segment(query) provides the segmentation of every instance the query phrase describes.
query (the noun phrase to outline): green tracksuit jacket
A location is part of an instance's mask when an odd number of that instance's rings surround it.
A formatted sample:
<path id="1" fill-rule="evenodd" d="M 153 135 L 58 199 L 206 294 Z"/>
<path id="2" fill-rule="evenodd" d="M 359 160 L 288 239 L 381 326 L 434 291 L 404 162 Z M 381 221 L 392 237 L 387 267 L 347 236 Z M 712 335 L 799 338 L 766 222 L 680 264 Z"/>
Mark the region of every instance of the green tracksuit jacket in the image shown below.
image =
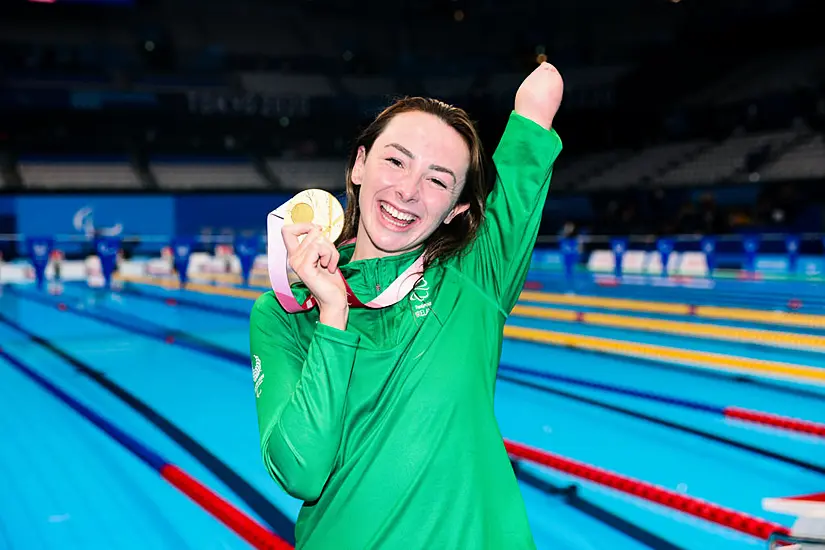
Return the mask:
<path id="1" fill-rule="evenodd" d="M 382 310 L 352 309 L 345 332 L 319 323 L 317 308 L 300 314 L 285 314 L 271 291 L 258 298 L 251 313 L 251 356 L 263 461 L 270 475 L 288 494 L 305 501 L 295 528 L 297 550 L 429 549 L 514 550 L 535 548 L 524 505 L 494 414 L 494 391 L 505 322 L 520 293 L 528 271 L 555 160 L 562 148 L 558 135 L 513 112 L 493 158 L 499 178 L 488 201 L 487 217 L 470 252 L 457 259 L 432 266 L 405 300 Z M 350 261 L 354 244 L 341 247 L 340 268 L 356 294 L 369 300 L 416 259 L 418 251 L 387 258 Z M 294 289 L 299 301 L 307 295 L 305 287 Z"/>

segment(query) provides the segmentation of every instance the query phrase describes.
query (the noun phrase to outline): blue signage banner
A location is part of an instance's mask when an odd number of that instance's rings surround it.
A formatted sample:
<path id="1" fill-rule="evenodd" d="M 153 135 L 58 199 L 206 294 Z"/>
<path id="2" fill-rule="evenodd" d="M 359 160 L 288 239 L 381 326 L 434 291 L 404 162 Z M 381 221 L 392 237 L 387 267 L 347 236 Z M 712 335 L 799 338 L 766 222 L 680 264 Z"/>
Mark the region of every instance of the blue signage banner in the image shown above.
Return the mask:
<path id="1" fill-rule="evenodd" d="M 15 214 L 15 199 L 7 197 L 0 197 L 0 216 L 12 215 Z"/>
<path id="2" fill-rule="evenodd" d="M 50 235 L 61 240 L 61 248 L 67 253 L 94 253 L 89 247 L 98 237 L 147 236 L 170 238 L 174 233 L 174 197 L 117 196 L 97 195 L 75 196 L 39 196 L 23 196 L 16 199 L 17 227 L 18 232 L 29 235 Z M 156 240 L 142 244 L 137 242 L 136 249 L 157 252 L 167 243 Z M 89 244 L 64 240 L 84 236 Z"/>
<path id="3" fill-rule="evenodd" d="M 175 220 L 174 232 L 179 235 L 224 234 L 235 235 L 248 232 L 266 234 L 266 218 L 268 213 L 290 199 L 292 195 L 274 193 L 257 195 L 235 195 L 203 194 L 178 197 L 175 202 L 175 211 L 173 216 Z"/>

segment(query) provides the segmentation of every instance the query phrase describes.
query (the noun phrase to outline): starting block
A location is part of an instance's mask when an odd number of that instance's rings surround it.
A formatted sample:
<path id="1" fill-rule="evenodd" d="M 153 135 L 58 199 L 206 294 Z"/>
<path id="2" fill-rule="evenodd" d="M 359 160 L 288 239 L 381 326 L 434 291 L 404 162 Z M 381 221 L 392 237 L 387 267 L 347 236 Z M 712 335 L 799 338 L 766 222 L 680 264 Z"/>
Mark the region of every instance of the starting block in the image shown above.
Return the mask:
<path id="1" fill-rule="evenodd" d="M 769 540 L 769 546 L 770 550 L 780 549 L 785 550 L 825 550 L 825 492 L 813 494 L 781 498 L 764 498 L 762 504 L 766 510 L 793 516 L 797 518 L 792 527 L 790 535 L 774 534 Z"/>

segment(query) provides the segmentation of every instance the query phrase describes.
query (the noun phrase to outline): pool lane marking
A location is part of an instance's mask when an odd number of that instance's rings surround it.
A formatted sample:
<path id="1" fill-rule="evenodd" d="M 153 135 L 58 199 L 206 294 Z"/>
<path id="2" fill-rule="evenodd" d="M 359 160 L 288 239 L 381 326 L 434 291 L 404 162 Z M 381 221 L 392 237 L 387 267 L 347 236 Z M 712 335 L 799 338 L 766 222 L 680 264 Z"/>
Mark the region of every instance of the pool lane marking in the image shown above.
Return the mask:
<path id="1" fill-rule="evenodd" d="M 789 456 L 727 438 L 679 424 L 658 419 L 633 411 L 559 390 L 546 388 L 547 392 L 567 395 L 574 399 L 633 416 L 640 419 L 665 425 L 669 427 L 719 442 L 804 468 L 825 475 L 825 467 L 799 460 Z M 244 354 L 205 342 L 197 345 L 188 345 L 190 348 L 208 355 L 217 356 L 231 360 L 242 368 L 249 368 L 249 358 Z M 153 329 L 149 330 L 142 329 L 142 333 L 160 339 L 164 339 L 163 328 L 151 322 L 145 322 Z M 79 310 L 66 306 L 69 311 L 82 316 L 91 314 L 85 310 Z M 35 295 L 30 298 L 40 301 L 55 301 L 51 298 Z M 119 318 L 116 323 L 128 331 L 130 325 Z M 107 323 L 107 316 L 97 313 L 96 318 Z M 190 335 L 183 333 L 179 333 L 182 342 L 186 342 Z M 118 314 L 120 318 L 129 315 Z"/>
<path id="2" fill-rule="evenodd" d="M 500 380 L 539 391 L 544 393 L 551 394 L 638 420 L 661 426 L 706 440 L 714 442 L 791 465 L 820 475 L 825 476 L 825 465 L 806 461 L 778 452 L 687 425 L 648 414 L 569 391 L 528 380 L 502 372 L 497 376 Z"/>
<path id="3" fill-rule="evenodd" d="M 795 382 L 825 386 L 825 369 L 800 365 L 677 348 L 583 335 L 578 335 L 510 325 L 505 325 L 504 330 L 505 337 L 537 343 L 599 351 L 615 355 L 661 360 L 706 369 L 712 369 L 787 380 Z"/>
<path id="4" fill-rule="evenodd" d="M 512 339 L 607 353 L 613 355 L 624 356 L 670 362 L 693 367 L 786 380 L 798 383 L 819 385 L 825 386 L 825 369 L 787 363 L 754 359 L 721 354 L 604 338 L 508 325 L 504 326 L 504 336 Z M 254 299 L 260 296 L 260 292 L 241 289 L 220 289 L 233 291 L 229 295 Z M 200 285 L 187 285 L 187 291 L 201 292 Z M 203 285 L 213 291 L 219 288 Z M 672 306 L 672 304 L 659 304 Z"/>
<path id="5" fill-rule="evenodd" d="M 64 360 L 78 372 L 88 378 L 135 411 L 175 442 L 228 487 L 275 532 L 290 543 L 294 542 L 294 522 L 276 507 L 260 492 L 223 461 L 170 420 L 158 412 L 146 403 L 99 371 L 59 347 L 49 340 L 34 333 L 0 313 L 0 322 L 25 336 L 35 343 Z"/>
<path id="6" fill-rule="evenodd" d="M 639 526 L 617 515 L 600 508 L 582 499 L 565 498 L 565 504 L 574 508 L 602 522 L 626 535 L 655 550 L 681 550 Z M 552 496 L 553 492 L 548 490 L 547 485 L 539 482 L 528 475 L 521 475 L 517 471 L 517 476 L 523 481 Z M 221 357 L 230 359 L 243 366 L 247 365 L 246 356 L 227 350 L 221 350 Z M 19 330 L 34 340 L 43 343 L 43 339 L 30 333 L 12 322 L 0 316 L 0 320 Z M 209 345 L 201 345 L 192 349 L 214 356 L 219 348 Z M 89 316 L 88 311 L 67 307 L 66 310 L 82 316 Z M 157 338 L 163 338 L 162 331 L 158 330 L 156 334 L 143 330 L 140 334 Z M 92 378 L 99 382 L 103 381 L 109 384 L 114 385 L 101 374 L 96 372 L 97 376 Z M 41 302 L 46 302 L 50 298 L 38 299 L 26 293 L 19 293 L 25 298 L 29 298 Z M 97 321 L 111 324 L 109 319 L 104 315 L 94 316 Z M 119 321 L 115 326 L 124 330 L 130 330 L 130 325 Z M 92 369 L 85 365 L 81 368 L 87 376 Z M 68 356 L 61 350 L 57 350 L 62 358 Z M 191 302 L 192 307 L 199 307 L 203 304 Z M 72 363 L 80 363 L 72 358 Z M 49 343 L 50 349 L 54 349 L 53 345 Z M 176 343 L 167 339 L 168 343 Z M 151 326 L 155 323 L 146 322 Z M 181 334 L 184 338 L 189 335 Z M 231 487 L 232 483 L 226 483 Z"/>
<path id="7" fill-rule="evenodd" d="M 765 324 L 825 329 L 825 315 L 818 315 L 728 307 L 659 302 L 620 298 L 610 298 L 525 290 L 520 294 L 520 301 L 577 306 L 660 314 L 687 316 L 733 321 L 740 321 Z"/>
<path id="8" fill-rule="evenodd" d="M 271 550 L 291 550 L 292 546 L 262 525 L 230 503 L 218 494 L 136 438 L 118 427 L 112 422 L 61 389 L 15 356 L 0 348 L 0 356 L 11 366 L 105 433 L 149 467 L 158 473 L 161 477 L 250 544 L 255 548 Z"/>
<path id="9" fill-rule="evenodd" d="M 519 304 L 514 307 L 512 315 L 521 317 L 553 320 L 567 322 L 577 322 L 604 327 L 629 329 L 649 332 L 664 333 L 711 339 L 795 349 L 825 353 L 825 336 L 735 327 L 712 324 L 668 320 L 593 312 L 585 312 Z"/>

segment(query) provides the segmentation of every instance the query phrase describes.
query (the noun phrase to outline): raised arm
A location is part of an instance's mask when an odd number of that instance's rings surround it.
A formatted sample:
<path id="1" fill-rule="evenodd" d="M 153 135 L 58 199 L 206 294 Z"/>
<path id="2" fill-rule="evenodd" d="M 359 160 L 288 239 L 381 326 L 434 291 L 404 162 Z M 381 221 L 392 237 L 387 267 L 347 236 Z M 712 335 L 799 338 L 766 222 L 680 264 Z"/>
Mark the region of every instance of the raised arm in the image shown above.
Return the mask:
<path id="1" fill-rule="evenodd" d="M 495 185 L 488 200 L 485 220 L 465 267 L 475 272 L 474 278 L 485 293 L 495 298 L 503 313 L 508 315 L 517 300 L 528 272 L 555 161 L 562 149 L 562 143 L 552 124 L 561 101 L 563 86 L 561 77 L 554 67 L 544 62 L 524 80 L 516 94 L 514 109 L 510 116 L 501 140 L 492 158 L 497 175 Z"/>
<path id="2" fill-rule="evenodd" d="M 319 322 L 306 349 L 297 342 L 275 297 L 269 292 L 256 299 L 250 318 L 250 340 L 252 367 L 262 455 L 265 467 L 275 481 L 291 496 L 306 501 L 313 501 L 318 498 L 332 470 L 342 437 L 345 401 L 359 339 L 357 335 Z"/>

